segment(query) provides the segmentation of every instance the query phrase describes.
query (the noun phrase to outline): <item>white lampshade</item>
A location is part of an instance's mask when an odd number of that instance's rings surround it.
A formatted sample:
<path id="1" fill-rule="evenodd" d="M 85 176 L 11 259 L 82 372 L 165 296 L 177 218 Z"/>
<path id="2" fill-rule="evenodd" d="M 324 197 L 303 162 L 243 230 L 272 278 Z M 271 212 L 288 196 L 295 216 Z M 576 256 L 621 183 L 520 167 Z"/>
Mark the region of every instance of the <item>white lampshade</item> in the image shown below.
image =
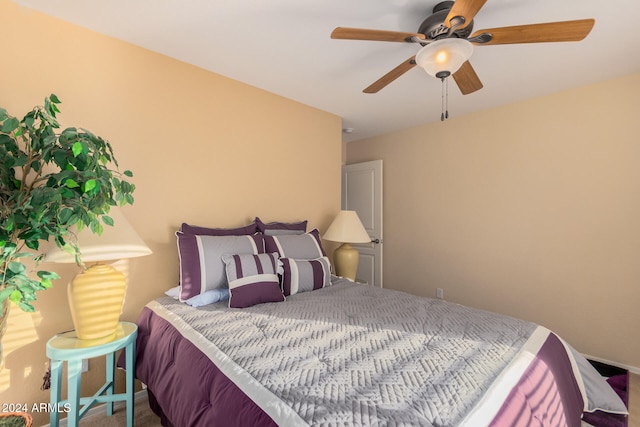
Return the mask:
<path id="1" fill-rule="evenodd" d="M 342 210 L 336 217 L 324 235 L 323 238 L 330 241 L 348 243 L 367 243 L 372 241 L 355 211 L 346 210 Z"/>
<path id="2" fill-rule="evenodd" d="M 78 234 L 76 242 L 80 251 L 80 257 L 83 262 L 92 262 L 124 259 L 148 255 L 152 252 L 129 223 L 118 208 L 112 207 L 107 215 L 114 220 L 114 226 L 104 225 L 103 232 L 99 235 L 93 233 L 86 227 Z M 53 245 L 45 255 L 43 262 L 70 263 L 75 263 L 75 255 Z"/>
<path id="3" fill-rule="evenodd" d="M 469 59 L 473 52 L 473 46 L 469 41 L 459 38 L 448 38 L 435 41 L 423 47 L 418 53 L 415 58 L 416 63 L 426 71 L 429 75 L 439 78 L 447 77 L 451 74 L 455 73 L 461 67 L 463 63 Z"/>

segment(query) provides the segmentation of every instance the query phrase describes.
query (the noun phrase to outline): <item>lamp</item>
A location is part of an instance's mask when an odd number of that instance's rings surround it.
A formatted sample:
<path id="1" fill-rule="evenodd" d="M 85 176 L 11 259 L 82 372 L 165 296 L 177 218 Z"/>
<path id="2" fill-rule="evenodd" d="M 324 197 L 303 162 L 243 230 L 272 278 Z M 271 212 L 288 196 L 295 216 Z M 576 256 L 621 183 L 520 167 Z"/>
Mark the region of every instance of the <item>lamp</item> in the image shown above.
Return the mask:
<path id="1" fill-rule="evenodd" d="M 421 48 L 415 58 L 416 63 L 426 71 L 430 75 L 437 78 L 443 79 L 458 71 L 462 64 L 469 59 L 473 52 L 473 45 L 465 39 L 457 38 L 449 38 L 437 40 Z"/>
<path id="2" fill-rule="evenodd" d="M 343 244 L 334 251 L 334 263 L 336 275 L 355 280 L 357 271 L 359 254 L 357 250 L 351 246 L 351 243 L 370 243 L 371 239 L 355 211 L 346 210 L 342 210 L 336 217 L 322 238 Z"/>
<path id="3" fill-rule="evenodd" d="M 68 298 L 76 334 L 79 339 L 90 340 L 107 337 L 116 332 L 126 293 L 126 278 L 124 274 L 102 262 L 148 255 L 152 253 L 118 209 L 111 208 L 108 215 L 114 220 L 114 226 L 105 226 L 102 233 L 98 235 L 85 228 L 77 234 L 76 241 L 82 262 L 93 263 L 79 274 L 68 284 Z M 76 263 L 75 254 L 54 246 L 44 255 L 43 262 Z"/>

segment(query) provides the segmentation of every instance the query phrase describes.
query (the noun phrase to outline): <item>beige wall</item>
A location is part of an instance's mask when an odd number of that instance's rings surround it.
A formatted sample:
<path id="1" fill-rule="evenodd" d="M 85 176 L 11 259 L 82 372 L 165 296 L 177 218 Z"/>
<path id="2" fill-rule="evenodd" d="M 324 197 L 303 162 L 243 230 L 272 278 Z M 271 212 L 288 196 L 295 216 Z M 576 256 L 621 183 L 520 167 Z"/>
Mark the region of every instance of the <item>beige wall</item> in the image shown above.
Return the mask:
<path id="1" fill-rule="evenodd" d="M 124 209 L 125 215 L 154 252 L 151 256 L 132 260 L 130 264 L 130 284 L 122 319 L 134 321 L 143 305 L 177 283 L 178 267 L 174 231 L 182 221 L 209 226 L 241 226 L 259 215 L 264 221 L 309 219 L 310 226 L 325 229 L 340 208 L 341 118 L 86 30 L 17 6 L 8 0 L 0 0 L 2 52 L 3 63 L 0 87 L 0 105 L 19 118 L 53 91 L 62 101 L 62 126 L 77 125 L 87 128 L 111 141 L 122 169 L 132 169 L 137 187 L 135 205 Z M 39 390 L 46 365 L 45 343 L 53 334 L 72 328 L 64 287 L 76 268 L 48 264 L 65 275 L 52 290 L 39 294 L 35 314 L 25 314 L 16 309 L 12 310 L 9 328 L 4 341 L 7 352 L 5 364 L 0 371 L 0 402 L 36 403 L 49 401 L 49 392 Z M 83 377 L 85 393 L 95 391 L 102 378 L 101 364 L 97 359 L 90 362 L 90 372 Z M 37 426 L 48 419 L 48 414 L 35 414 Z"/>
<path id="2" fill-rule="evenodd" d="M 582 353 L 640 368 L 640 108 L 640 73 L 619 79 L 416 128 L 347 144 L 347 164 L 382 158 L 384 165 L 384 286 L 434 298 L 437 288 L 443 288 L 447 300 L 528 319 L 542 324 L 562 335 Z"/>

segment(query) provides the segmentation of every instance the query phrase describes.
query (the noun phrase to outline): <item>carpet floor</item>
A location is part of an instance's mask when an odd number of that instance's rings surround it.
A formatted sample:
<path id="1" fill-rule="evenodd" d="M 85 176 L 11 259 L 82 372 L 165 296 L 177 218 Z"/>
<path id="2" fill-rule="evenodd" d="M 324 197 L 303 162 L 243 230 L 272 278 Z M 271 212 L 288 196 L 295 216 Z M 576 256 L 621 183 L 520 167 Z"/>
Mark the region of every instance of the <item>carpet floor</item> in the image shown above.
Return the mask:
<path id="1" fill-rule="evenodd" d="M 79 426 L 88 427 L 117 427 L 126 426 L 126 408 L 122 405 L 117 405 L 114 411 L 114 414 L 110 417 L 103 411 L 83 417 L 79 422 Z M 139 427 L 161 427 L 160 418 L 150 409 L 146 395 L 142 393 L 142 397 L 137 397 L 135 401 L 134 410 L 134 426 Z"/>

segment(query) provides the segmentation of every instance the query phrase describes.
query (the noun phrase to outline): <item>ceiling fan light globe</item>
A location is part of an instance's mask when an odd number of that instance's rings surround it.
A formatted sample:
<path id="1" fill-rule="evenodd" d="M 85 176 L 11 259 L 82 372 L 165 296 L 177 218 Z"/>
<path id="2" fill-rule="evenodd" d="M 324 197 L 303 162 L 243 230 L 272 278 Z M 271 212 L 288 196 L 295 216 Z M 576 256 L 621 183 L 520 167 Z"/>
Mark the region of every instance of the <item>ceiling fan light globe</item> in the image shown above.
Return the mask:
<path id="1" fill-rule="evenodd" d="M 466 61 L 470 58 L 473 52 L 473 46 L 469 41 L 459 38 L 450 38 L 435 41 L 421 48 L 415 59 L 416 63 L 430 75 L 434 77 L 445 72 L 452 74 L 456 72 L 462 65 Z"/>

